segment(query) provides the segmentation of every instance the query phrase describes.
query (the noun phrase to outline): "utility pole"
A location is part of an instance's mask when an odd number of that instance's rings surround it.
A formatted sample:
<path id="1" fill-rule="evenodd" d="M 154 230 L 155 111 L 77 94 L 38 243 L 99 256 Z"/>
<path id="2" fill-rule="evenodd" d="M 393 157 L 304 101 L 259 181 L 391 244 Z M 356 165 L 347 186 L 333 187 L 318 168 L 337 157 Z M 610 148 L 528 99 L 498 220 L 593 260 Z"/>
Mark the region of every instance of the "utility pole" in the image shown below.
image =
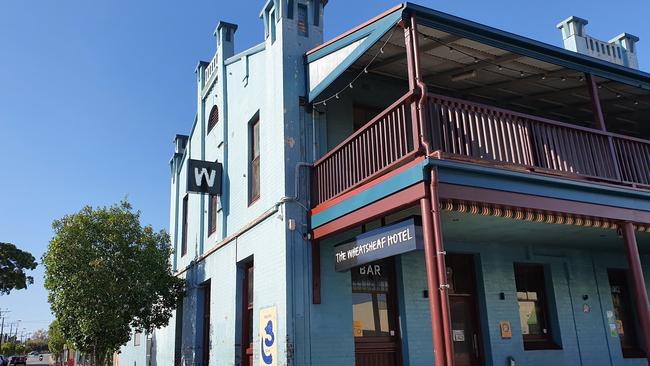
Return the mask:
<path id="1" fill-rule="evenodd" d="M 0 328 L 0 351 L 2 348 L 2 346 L 4 338 L 4 321 L 6 316 L 4 315 L 10 312 L 9 310 L 4 310 L 0 309 L 0 317 L 2 317 Z"/>

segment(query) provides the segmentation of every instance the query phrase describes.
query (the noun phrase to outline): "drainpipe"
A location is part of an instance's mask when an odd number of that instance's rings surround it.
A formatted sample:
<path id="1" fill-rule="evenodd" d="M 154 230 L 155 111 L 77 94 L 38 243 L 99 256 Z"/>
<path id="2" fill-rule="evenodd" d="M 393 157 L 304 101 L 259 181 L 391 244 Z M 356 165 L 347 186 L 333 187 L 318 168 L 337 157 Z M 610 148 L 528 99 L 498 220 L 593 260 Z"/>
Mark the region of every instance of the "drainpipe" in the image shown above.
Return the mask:
<path id="1" fill-rule="evenodd" d="M 433 168 L 430 173 L 430 189 L 427 193 L 426 197 L 421 200 L 421 209 L 423 217 L 423 228 L 425 240 L 425 258 L 431 317 L 434 342 L 436 365 L 446 365 L 450 366 L 454 364 L 451 336 L 450 316 L 447 290 L 448 286 L 446 278 L 445 252 L 442 239 L 437 176 L 436 172 Z M 420 142 L 425 148 L 426 156 L 430 156 L 433 151 L 430 143 L 426 137 L 425 121 L 427 120 L 425 111 L 427 94 L 427 88 L 421 77 L 416 17 L 412 13 L 410 28 L 414 67 L 416 83 L 420 90 L 420 94 L 418 102 L 418 115 L 420 131 Z"/>
<path id="2" fill-rule="evenodd" d="M 637 244 L 635 234 L 634 224 L 630 222 L 624 222 L 621 227 L 623 236 L 628 263 L 632 277 L 632 282 L 635 298 L 637 310 L 639 315 L 644 342 L 644 346 L 646 354 L 648 365 L 650 365 L 650 305 L 646 288 Z"/>
<path id="3" fill-rule="evenodd" d="M 442 327 L 440 315 L 441 314 L 440 305 L 440 293 L 439 289 L 436 285 L 436 262 L 433 260 L 434 256 L 434 233 L 430 194 L 427 190 L 425 197 L 421 198 L 420 203 L 423 227 L 424 249 L 429 304 L 432 332 L 435 365 L 445 365 L 445 355 L 444 336 L 441 331 Z"/>

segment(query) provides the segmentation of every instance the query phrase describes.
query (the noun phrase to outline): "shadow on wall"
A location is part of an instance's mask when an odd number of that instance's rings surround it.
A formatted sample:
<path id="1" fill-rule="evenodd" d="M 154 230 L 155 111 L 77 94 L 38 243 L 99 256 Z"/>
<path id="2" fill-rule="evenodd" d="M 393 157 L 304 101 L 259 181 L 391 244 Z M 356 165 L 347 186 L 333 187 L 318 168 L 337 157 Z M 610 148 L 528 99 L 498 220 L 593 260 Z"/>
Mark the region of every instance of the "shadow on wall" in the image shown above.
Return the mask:
<path id="1" fill-rule="evenodd" d="M 203 305 L 201 299 L 201 287 L 206 280 L 205 275 L 205 262 L 196 263 L 192 261 L 188 269 L 186 279 L 186 294 L 183 303 L 183 313 L 181 364 L 196 364 L 200 363 L 202 356 L 202 318 L 198 315 L 203 313 L 202 309 Z"/>

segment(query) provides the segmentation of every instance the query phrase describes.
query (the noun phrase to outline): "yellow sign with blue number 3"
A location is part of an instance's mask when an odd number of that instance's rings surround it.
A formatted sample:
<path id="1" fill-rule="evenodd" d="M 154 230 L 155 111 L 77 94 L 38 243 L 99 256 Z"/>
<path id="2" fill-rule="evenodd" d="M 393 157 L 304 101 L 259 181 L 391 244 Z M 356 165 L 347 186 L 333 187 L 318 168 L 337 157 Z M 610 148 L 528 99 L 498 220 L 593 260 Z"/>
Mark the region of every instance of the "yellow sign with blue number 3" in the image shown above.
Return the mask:
<path id="1" fill-rule="evenodd" d="M 260 309 L 259 323 L 260 345 L 260 364 L 262 365 L 277 366 L 277 311 L 275 306 Z"/>

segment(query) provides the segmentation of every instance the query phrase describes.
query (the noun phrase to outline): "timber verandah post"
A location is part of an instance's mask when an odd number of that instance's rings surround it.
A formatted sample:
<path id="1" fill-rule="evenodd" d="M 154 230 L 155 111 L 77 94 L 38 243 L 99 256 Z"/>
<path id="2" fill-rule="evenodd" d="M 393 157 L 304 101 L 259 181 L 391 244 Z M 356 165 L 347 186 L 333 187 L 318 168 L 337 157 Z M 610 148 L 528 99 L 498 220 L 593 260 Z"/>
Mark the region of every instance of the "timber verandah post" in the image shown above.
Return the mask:
<path id="1" fill-rule="evenodd" d="M 639 315 L 641 326 L 641 331 L 644 342 L 644 348 L 648 365 L 650 365 L 650 305 L 646 288 L 637 244 L 635 234 L 634 224 L 630 222 L 624 222 L 621 227 L 625 246 L 626 255 L 631 274 L 631 276 L 636 305 Z"/>
<path id="2" fill-rule="evenodd" d="M 423 224 L 424 250 L 431 322 L 435 364 L 437 366 L 453 366 L 453 345 L 451 340 L 450 319 L 446 276 L 445 253 L 442 241 L 442 233 L 439 209 L 439 200 L 437 188 L 437 176 L 434 169 L 430 171 L 430 189 L 426 191 L 426 196 L 420 200 L 420 205 Z M 407 56 L 409 83 L 411 90 L 415 91 L 416 87 L 420 88 L 419 100 L 414 100 L 412 104 L 413 128 L 414 143 L 416 147 L 424 146 L 427 156 L 432 155 L 431 142 L 428 138 L 426 127 L 427 119 L 426 106 L 427 90 L 420 73 L 419 50 L 416 15 L 410 14 L 410 24 L 405 25 L 405 41 Z"/>
<path id="3" fill-rule="evenodd" d="M 592 74 L 586 72 L 585 77 L 587 84 L 592 105 L 592 110 L 596 124 L 601 131 L 607 132 L 606 126 L 603 113 L 597 84 Z M 607 135 L 608 145 L 613 165 L 617 180 L 622 181 L 622 176 L 612 136 Z"/>

